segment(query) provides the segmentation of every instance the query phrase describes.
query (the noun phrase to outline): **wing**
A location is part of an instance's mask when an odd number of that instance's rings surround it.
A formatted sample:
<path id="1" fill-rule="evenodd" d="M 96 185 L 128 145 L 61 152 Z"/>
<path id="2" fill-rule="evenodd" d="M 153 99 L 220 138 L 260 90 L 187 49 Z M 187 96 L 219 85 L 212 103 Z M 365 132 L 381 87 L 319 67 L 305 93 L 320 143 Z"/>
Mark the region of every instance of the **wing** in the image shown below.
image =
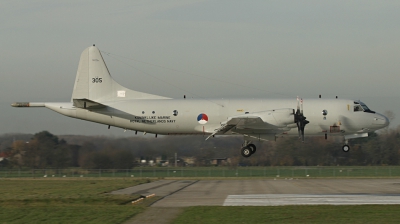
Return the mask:
<path id="1" fill-rule="evenodd" d="M 229 131 L 242 134 L 251 132 L 264 133 L 275 133 L 281 130 L 289 128 L 295 124 L 295 119 L 294 117 L 295 113 L 294 109 L 287 108 L 283 109 L 279 109 L 259 112 L 230 117 L 228 120 L 222 123 L 220 128 L 216 129 L 211 135 L 206 138 L 206 140 L 212 136 L 218 134 L 223 134 Z"/>

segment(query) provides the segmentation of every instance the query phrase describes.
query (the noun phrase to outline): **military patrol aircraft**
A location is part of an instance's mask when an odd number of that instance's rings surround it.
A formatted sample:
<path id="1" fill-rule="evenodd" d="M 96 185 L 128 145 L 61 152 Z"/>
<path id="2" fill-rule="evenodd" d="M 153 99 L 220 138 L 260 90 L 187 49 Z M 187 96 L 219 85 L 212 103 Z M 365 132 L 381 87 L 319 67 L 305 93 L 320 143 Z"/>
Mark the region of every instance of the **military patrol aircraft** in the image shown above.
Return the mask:
<path id="1" fill-rule="evenodd" d="M 167 135 L 204 135 L 207 139 L 216 135 L 241 135 L 245 138 L 241 150 L 242 156 L 248 157 L 256 152 L 256 147 L 252 142 L 266 140 L 274 140 L 280 136 L 297 136 L 304 142 L 304 136 L 319 136 L 327 138 L 327 136 L 342 136 L 345 143 L 341 149 L 346 152 L 350 150 L 348 139 L 367 137 L 368 133 L 385 127 L 389 125 L 388 118 L 369 109 L 363 102 L 343 99 L 315 99 L 304 101 L 298 98 L 293 100 L 283 99 L 273 99 L 245 100 L 241 99 L 223 100 L 185 99 L 176 99 L 135 91 L 122 86 L 113 80 L 98 48 L 94 45 L 82 51 L 73 90 L 71 102 L 56 103 L 52 102 L 47 103 L 13 103 L 12 107 L 45 107 L 64 115 L 71 117 L 107 125 L 140 132 Z"/>

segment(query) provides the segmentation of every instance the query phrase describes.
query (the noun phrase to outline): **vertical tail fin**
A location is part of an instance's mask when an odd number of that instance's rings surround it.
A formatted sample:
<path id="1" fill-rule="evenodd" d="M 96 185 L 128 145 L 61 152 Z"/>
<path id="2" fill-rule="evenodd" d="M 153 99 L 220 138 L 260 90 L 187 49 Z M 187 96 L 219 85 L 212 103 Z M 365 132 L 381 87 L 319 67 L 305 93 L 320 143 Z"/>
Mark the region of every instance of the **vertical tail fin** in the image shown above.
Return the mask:
<path id="1" fill-rule="evenodd" d="M 104 60 L 98 48 L 94 46 L 91 46 L 83 51 L 81 55 L 72 95 L 72 101 L 77 100 L 88 100 L 98 102 L 114 101 L 136 99 L 168 99 L 170 98 L 134 91 L 122 86 L 112 79 Z"/>

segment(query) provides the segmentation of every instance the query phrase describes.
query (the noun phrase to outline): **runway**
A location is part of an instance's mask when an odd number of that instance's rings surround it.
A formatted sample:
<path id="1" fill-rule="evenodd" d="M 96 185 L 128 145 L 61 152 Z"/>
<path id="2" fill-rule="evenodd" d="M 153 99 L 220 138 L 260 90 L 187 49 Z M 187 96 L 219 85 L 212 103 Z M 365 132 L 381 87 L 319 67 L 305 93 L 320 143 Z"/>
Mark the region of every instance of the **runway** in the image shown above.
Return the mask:
<path id="1" fill-rule="evenodd" d="M 291 179 L 248 179 L 245 180 L 162 180 L 125 189 L 113 192 L 116 194 L 150 194 L 154 193 L 163 198 L 152 205 L 152 207 L 170 207 L 207 206 L 213 205 L 220 206 L 268 206 L 291 205 L 348 205 L 371 204 L 400 204 L 400 179 Z"/>
<path id="2" fill-rule="evenodd" d="M 272 206 L 295 205 L 352 205 L 375 204 L 400 204 L 400 195 L 377 195 L 365 194 L 361 195 L 355 194 L 340 194 L 336 195 L 324 194 L 316 194 L 312 195 L 308 194 L 256 194 L 252 195 L 229 195 L 224 202 L 223 206 Z"/>

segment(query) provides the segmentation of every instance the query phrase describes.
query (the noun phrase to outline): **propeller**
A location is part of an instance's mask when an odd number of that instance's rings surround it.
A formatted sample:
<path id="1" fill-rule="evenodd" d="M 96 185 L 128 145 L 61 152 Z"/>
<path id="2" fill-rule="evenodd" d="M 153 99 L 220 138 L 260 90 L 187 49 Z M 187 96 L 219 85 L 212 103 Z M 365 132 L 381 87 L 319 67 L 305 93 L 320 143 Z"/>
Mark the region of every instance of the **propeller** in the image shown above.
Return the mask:
<path id="1" fill-rule="evenodd" d="M 295 122 L 297 125 L 298 129 L 299 139 L 301 138 L 303 143 L 304 141 L 304 132 L 305 126 L 310 122 L 306 120 L 306 118 L 303 113 L 303 99 L 300 99 L 300 101 L 299 101 L 299 97 L 297 97 L 297 109 L 295 115 Z"/>

